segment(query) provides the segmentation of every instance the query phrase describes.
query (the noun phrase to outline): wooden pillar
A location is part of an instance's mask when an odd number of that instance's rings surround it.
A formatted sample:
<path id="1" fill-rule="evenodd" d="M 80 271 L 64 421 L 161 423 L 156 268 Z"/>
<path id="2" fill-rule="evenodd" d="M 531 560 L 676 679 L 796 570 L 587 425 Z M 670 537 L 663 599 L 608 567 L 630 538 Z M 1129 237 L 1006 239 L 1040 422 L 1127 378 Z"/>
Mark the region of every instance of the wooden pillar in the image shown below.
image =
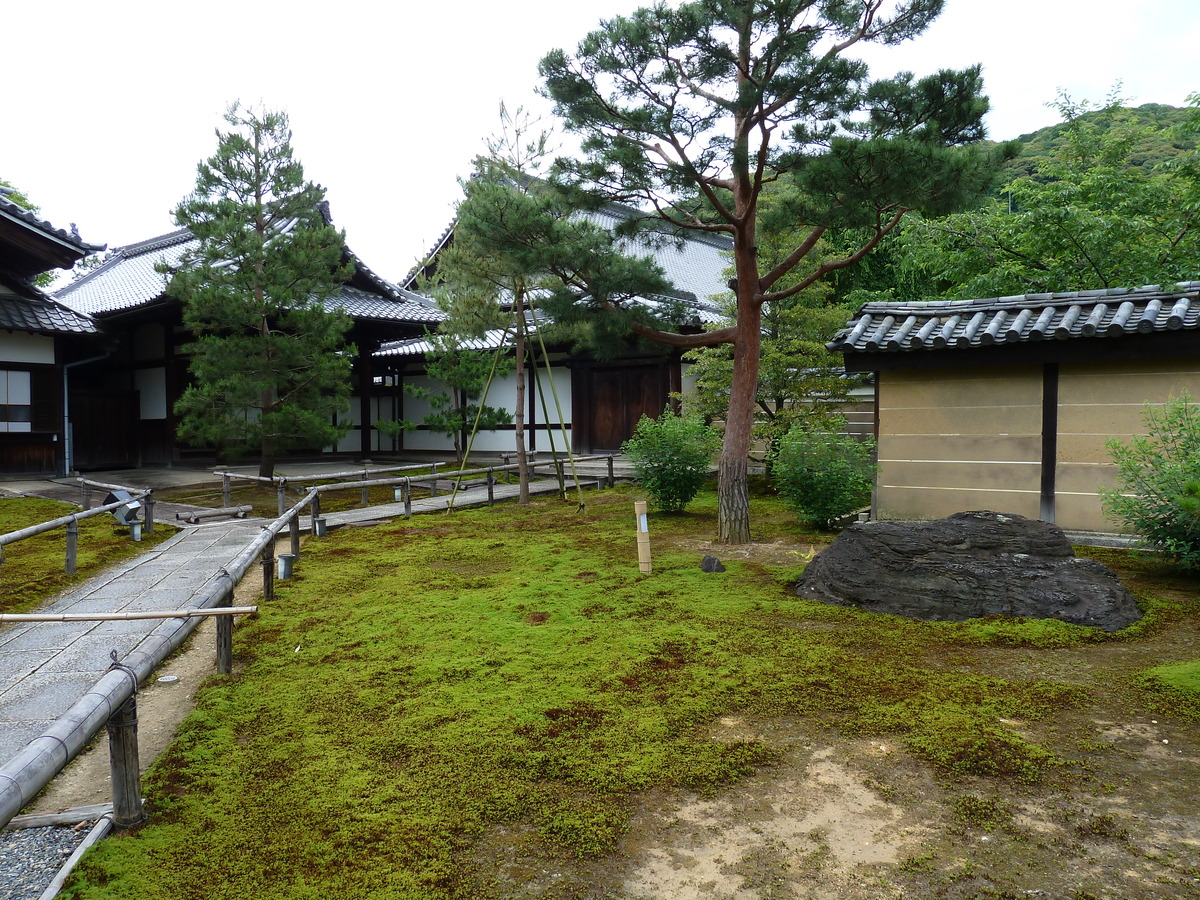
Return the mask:
<path id="1" fill-rule="evenodd" d="M 140 823 L 145 817 L 142 804 L 138 753 L 136 695 L 128 698 L 122 706 L 110 716 L 107 725 L 110 753 L 110 764 L 114 811 L 114 824 L 118 827 L 127 827 Z"/>
<path id="2" fill-rule="evenodd" d="M 232 645 L 233 615 L 216 616 L 216 672 L 220 675 L 229 675 L 232 671 Z M 232 594 L 228 594 L 218 605 L 224 607 L 232 606 Z"/>
<path id="3" fill-rule="evenodd" d="M 77 564 L 78 530 L 78 523 L 76 519 L 72 518 L 71 522 L 66 525 L 65 574 L 72 575 L 76 574 Z"/>
<path id="4" fill-rule="evenodd" d="M 357 361 L 359 389 L 360 421 L 360 444 L 362 459 L 369 459 L 371 455 L 371 437 L 372 425 L 371 406 L 373 383 L 371 368 L 371 353 L 374 348 L 373 343 L 358 335 L 357 342 L 359 352 Z"/>
<path id="5" fill-rule="evenodd" d="M 274 543 L 273 541 L 263 549 L 261 560 L 263 575 L 263 592 L 264 602 L 274 601 L 275 560 L 274 555 Z"/>
<path id="6" fill-rule="evenodd" d="M 1039 517 L 1044 521 L 1053 523 L 1055 520 L 1056 494 L 1057 442 L 1059 389 L 1059 368 L 1057 363 L 1046 363 L 1043 369 L 1043 395 L 1041 449 L 1040 508 Z"/>

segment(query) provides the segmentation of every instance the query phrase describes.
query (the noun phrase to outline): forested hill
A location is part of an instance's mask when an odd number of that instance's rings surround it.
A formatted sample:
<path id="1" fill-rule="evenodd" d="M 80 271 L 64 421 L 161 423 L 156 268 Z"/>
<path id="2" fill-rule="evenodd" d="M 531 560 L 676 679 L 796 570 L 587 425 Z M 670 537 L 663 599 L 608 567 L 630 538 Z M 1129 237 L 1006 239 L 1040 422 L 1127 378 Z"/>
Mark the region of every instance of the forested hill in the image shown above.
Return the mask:
<path id="1" fill-rule="evenodd" d="M 1188 109 L 1150 102 L 1140 106 L 1093 110 L 1080 115 L 1078 121 L 1091 124 L 1103 132 L 1115 127 L 1143 132 L 1131 137 L 1128 165 L 1149 169 L 1196 147 L 1196 139 L 1171 136 L 1171 128 L 1183 121 L 1188 114 Z M 1006 165 L 998 184 L 1005 184 L 1014 178 L 1035 173 L 1040 162 L 1060 156 L 1068 149 L 1067 122 L 1062 122 L 1015 138 L 1023 146 L 1020 155 Z"/>

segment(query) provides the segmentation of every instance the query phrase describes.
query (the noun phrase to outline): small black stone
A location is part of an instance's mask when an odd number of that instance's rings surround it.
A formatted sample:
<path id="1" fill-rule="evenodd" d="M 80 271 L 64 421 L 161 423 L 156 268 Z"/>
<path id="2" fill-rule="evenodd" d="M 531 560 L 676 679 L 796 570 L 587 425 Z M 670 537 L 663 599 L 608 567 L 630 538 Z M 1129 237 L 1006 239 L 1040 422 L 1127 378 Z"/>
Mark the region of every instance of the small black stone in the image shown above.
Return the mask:
<path id="1" fill-rule="evenodd" d="M 726 572 L 725 568 L 719 559 L 711 555 L 705 555 L 702 560 L 701 565 L 702 572 L 711 573 L 717 573 Z"/>

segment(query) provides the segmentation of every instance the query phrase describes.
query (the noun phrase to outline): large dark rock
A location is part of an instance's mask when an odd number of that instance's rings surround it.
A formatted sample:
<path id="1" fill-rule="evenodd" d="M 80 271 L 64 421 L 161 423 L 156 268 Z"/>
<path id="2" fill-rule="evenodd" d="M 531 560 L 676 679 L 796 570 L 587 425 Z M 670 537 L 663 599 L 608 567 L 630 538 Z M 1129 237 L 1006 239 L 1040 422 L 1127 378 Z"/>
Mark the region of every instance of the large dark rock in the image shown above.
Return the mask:
<path id="1" fill-rule="evenodd" d="M 1066 537 L 1058 526 L 1020 516 L 981 511 L 959 513 L 944 519 L 925 522 L 869 522 L 853 524 L 809 564 L 797 586 L 799 596 L 875 611 L 925 619 L 957 621 L 992 615 L 1056 619 L 1115 632 L 1141 618 L 1134 599 L 1107 567 L 1096 561 L 1076 558 Z"/>

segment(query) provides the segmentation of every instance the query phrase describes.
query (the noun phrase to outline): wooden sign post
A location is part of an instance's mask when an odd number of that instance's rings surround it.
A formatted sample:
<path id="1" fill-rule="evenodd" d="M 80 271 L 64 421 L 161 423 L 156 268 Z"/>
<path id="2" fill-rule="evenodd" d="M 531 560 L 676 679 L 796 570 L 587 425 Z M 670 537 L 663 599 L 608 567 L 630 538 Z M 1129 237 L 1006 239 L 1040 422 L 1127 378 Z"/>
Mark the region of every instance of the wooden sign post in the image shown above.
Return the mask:
<path id="1" fill-rule="evenodd" d="M 648 510 L 646 501 L 635 501 L 635 516 L 637 535 L 637 546 L 640 571 L 644 574 L 650 574 L 652 570 L 648 526 Z"/>

